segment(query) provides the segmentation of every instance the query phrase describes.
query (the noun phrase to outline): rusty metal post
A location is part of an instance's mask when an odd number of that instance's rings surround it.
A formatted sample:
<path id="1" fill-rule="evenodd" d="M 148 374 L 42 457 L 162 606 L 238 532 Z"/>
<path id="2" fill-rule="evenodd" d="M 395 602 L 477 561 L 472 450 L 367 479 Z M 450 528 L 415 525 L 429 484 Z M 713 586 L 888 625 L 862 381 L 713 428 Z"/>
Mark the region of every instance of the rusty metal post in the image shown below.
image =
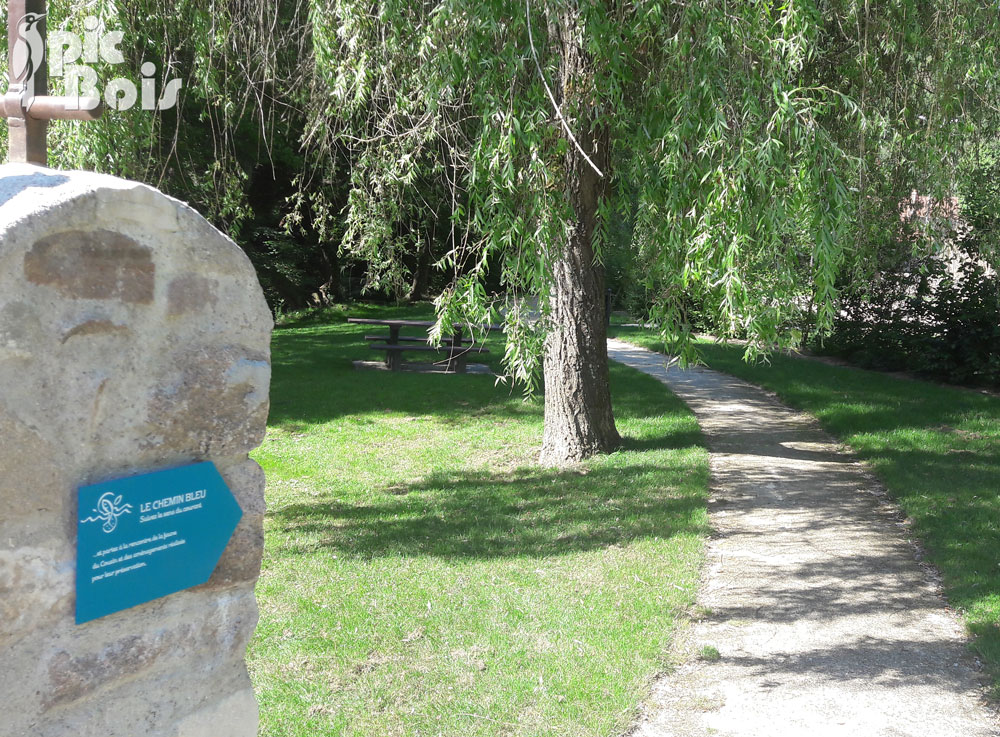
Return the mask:
<path id="1" fill-rule="evenodd" d="M 27 13 L 46 14 L 46 0 L 8 0 L 8 67 L 10 71 L 10 84 L 7 95 L 8 99 L 15 94 L 20 100 L 20 107 L 25 114 L 8 117 L 9 161 L 47 165 L 47 120 L 30 116 L 25 112 L 31 103 L 30 97 L 31 91 L 25 89 L 27 68 L 20 78 L 15 78 L 14 51 L 19 37 L 18 24 Z M 47 96 L 47 59 L 35 60 L 33 95 L 38 96 Z M 46 39 L 45 24 L 47 19 L 43 18 L 39 23 L 42 39 Z"/>

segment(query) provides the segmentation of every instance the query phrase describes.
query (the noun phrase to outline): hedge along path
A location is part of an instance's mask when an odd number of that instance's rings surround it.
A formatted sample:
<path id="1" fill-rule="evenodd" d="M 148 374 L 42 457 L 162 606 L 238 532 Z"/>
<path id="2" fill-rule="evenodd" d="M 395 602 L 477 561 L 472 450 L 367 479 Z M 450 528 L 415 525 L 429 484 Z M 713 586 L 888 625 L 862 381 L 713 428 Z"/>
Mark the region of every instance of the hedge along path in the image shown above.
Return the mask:
<path id="1" fill-rule="evenodd" d="M 984 698 L 984 683 L 967 648 L 963 624 L 942 598 L 931 569 L 921 564 L 895 509 L 885 501 L 877 484 L 809 416 L 786 407 L 758 387 L 708 369 L 667 369 L 662 355 L 616 340 L 608 340 L 609 357 L 660 379 L 695 411 L 711 451 L 712 492 L 710 515 L 715 534 L 709 544 L 704 586 L 699 601 L 706 615 L 692 624 L 680 654 L 685 664 L 655 683 L 652 696 L 632 733 L 633 737 L 840 737 L 995 737 L 1000 734 L 1000 720 Z"/>

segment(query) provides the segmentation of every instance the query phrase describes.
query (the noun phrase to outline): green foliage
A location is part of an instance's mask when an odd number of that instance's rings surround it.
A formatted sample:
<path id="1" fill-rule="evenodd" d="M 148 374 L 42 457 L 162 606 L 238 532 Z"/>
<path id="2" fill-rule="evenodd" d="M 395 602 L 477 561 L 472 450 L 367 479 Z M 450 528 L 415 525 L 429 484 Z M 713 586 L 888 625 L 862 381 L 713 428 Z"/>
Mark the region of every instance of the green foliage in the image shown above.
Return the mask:
<path id="1" fill-rule="evenodd" d="M 718 662 L 721 658 L 721 654 L 715 646 L 709 645 L 705 645 L 700 648 L 699 653 L 699 659 L 709 662 Z"/>
<path id="2" fill-rule="evenodd" d="M 887 273 L 861 296 L 855 293 L 845 295 L 832 335 L 820 344 L 820 350 L 844 357 L 861 366 L 921 373 L 951 382 L 1000 386 L 1000 278 L 981 262 L 965 253 L 957 252 L 948 257 L 929 258 L 904 271 Z"/>
<path id="3" fill-rule="evenodd" d="M 325 287 L 329 288 L 325 280 L 316 280 L 328 271 L 329 264 L 322 263 L 323 250 L 315 245 L 309 246 L 283 228 L 262 226 L 254 229 L 244 247 L 255 264 L 259 281 L 269 304 L 284 310 L 306 307 L 302 292 L 303 286 L 312 284 L 317 292 Z"/>
<path id="4" fill-rule="evenodd" d="M 98 124 L 58 123 L 51 128 L 54 165 L 91 168 L 149 182 L 191 203 L 244 244 L 262 272 L 294 277 L 277 301 L 296 308 L 329 286 L 341 254 L 365 264 L 367 288 L 401 298 L 413 292 L 431 260 L 438 266 L 441 318 L 498 322 L 496 310 L 535 294 L 546 313 L 554 259 L 578 224 L 569 202 L 579 176 L 569 165 L 578 139 L 604 167 L 593 244 L 621 300 L 644 308 L 682 356 L 693 357 L 690 335 L 699 324 L 751 339 L 751 348 L 796 342 L 806 304 L 820 332 L 830 326 L 841 285 L 862 280 L 937 247 L 942 231 L 934 218 L 901 225 L 898 203 L 914 191 L 943 201 L 968 142 L 982 136 L 982 118 L 997 95 L 998 20 L 994 5 L 982 2 L 822 0 L 763 6 L 715 0 L 685 4 L 651 0 L 629 3 L 486 0 L 434 3 L 419 0 L 292 0 L 210 3 L 139 0 L 128 3 L 52 0 L 50 26 L 78 29 L 82 16 L 93 13 L 124 32 L 126 64 L 98 72 L 137 79 L 144 59 L 186 81 L 178 108 L 160 113 L 110 113 Z M 524 310 L 509 309 L 511 374 L 528 382 L 536 369 L 540 334 L 521 324 Z M 965 195 L 966 209 L 988 220 L 995 166 L 981 157 Z"/>
<path id="5" fill-rule="evenodd" d="M 607 196 L 600 204 L 594 247 L 632 295 L 646 295 L 674 350 L 691 359 L 695 310 L 727 334 L 750 337 L 751 347 L 794 344 L 805 303 L 821 332 L 833 323 L 840 279 L 870 274 L 900 243 L 899 201 L 913 189 L 934 194 L 945 190 L 964 135 L 974 127 L 980 100 L 992 100 L 996 71 L 986 63 L 998 46 L 996 10 L 971 2 L 807 2 L 765 7 L 716 1 L 682 4 L 651 1 L 628 4 L 542 2 L 522 8 L 506 1 L 429 4 L 413 0 L 312 0 L 317 79 L 311 106 L 315 136 L 326 134 L 326 149 L 350 151 L 352 179 L 347 246 L 392 281 L 404 249 L 394 237 L 396 223 L 412 219 L 416 190 L 444 192 L 446 203 L 436 214 L 452 224 L 443 263 L 455 277 L 439 304 L 442 315 L 488 320 L 490 294 L 474 287 L 495 267 L 507 292 L 540 294 L 543 314 L 551 281 L 551 262 L 576 224 L 566 194 L 578 183 L 565 164 L 573 142 L 547 96 L 546 84 L 562 92 L 561 115 L 577 133 L 596 125 L 598 149 L 608 146 Z M 585 72 L 567 82 L 567 55 L 585 54 Z M 932 244 L 932 224 L 915 235 Z M 531 351 L 516 349 L 511 361 L 524 361 Z"/>
<path id="6" fill-rule="evenodd" d="M 47 27 L 84 34 L 84 17 L 97 16 L 108 30 L 121 30 L 124 64 L 91 64 L 99 76 L 99 90 L 112 78 L 123 77 L 138 84 L 144 61 L 157 65 L 159 90 L 167 78 L 184 80 L 176 108 L 148 112 L 138 105 L 127 111 L 108 110 L 98 122 L 56 121 L 49 126 L 50 165 L 66 169 L 92 169 L 151 184 L 192 205 L 249 251 L 267 281 L 268 270 L 292 272 L 316 261 L 317 255 L 302 253 L 313 245 L 293 232 L 283 243 L 283 247 L 299 236 L 295 254 L 277 246 L 274 236 L 260 243 L 255 239 L 261 227 L 273 236 L 291 210 L 284 200 L 294 191 L 288 171 L 301 172 L 300 140 L 305 118 L 299 111 L 304 91 L 298 83 L 306 44 L 305 15 L 295 3 L 246 0 L 234 3 L 204 3 L 191 0 L 136 0 L 125 3 L 111 1 L 49 0 Z M 250 202 L 262 180 L 284 181 L 267 202 Z M 297 287 L 297 293 L 315 291 L 319 283 L 312 273 Z M 0 69 L 6 77 L 6 36 L 0 40 Z M 63 79 L 50 78 L 51 94 L 65 94 Z M 6 156 L 6 126 L 0 126 L 0 155 Z M 274 256 L 289 257 L 277 266 L 266 261 Z M 271 305 L 289 302 L 285 293 Z M 266 284 L 272 297 L 278 292 Z"/>
<path id="7" fill-rule="evenodd" d="M 966 243 L 973 252 L 996 265 L 1000 265 L 1000 140 L 994 137 L 986 142 L 976 142 L 973 146 L 967 161 L 963 162 L 959 184 L 961 218 L 971 227 Z"/>
<path id="8" fill-rule="evenodd" d="M 277 43 L 282 37 L 270 34 L 270 23 L 288 13 L 284 6 L 271 6 L 269 18 L 265 7 L 207 4 L 187 1 L 139 0 L 125 4 L 110 1 L 50 0 L 47 27 L 83 34 L 83 18 L 98 16 L 106 28 L 123 32 L 120 48 L 126 63 L 92 65 L 100 79 L 100 90 L 112 77 L 124 77 L 138 83 L 142 62 L 154 62 L 162 78 L 180 78 L 185 82 L 176 107 L 165 111 L 145 111 L 138 104 L 128 111 L 109 110 L 99 122 L 56 122 L 50 125 L 50 162 L 60 168 L 89 168 L 156 184 L 173 194 L 190 200 L 211 219 L 231 225 L 238 224 L 247 214 L 243 193 L 248 174 L 245 157 L 266 157 L 265 145 L 274 135 L 267 130 L 274 125 L 273 110 L 254 104 L 259 97 L 273 92 L 263 81 L 289 52 Z M 62 80 L 51 78 L 52 94 L 63 94 Z M 0 43 L 5 55 L 6 35 Z M 255 14 L 243 14 L 253 7 Z"/>

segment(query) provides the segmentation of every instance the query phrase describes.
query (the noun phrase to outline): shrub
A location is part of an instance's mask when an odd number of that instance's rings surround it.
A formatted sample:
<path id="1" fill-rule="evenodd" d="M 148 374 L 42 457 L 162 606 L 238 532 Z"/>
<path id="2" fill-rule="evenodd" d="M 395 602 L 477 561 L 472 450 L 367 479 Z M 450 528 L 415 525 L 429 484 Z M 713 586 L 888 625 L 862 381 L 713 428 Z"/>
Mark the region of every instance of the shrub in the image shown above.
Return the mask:
<path id="1" fill-rule="evenodd" d="M 820 349 L 869 368 L 912 371 L 953 383 L 1000 386 L 1000 279 L 977 259 L 964 255 L 953 259 L 938 257 L 925 260 L 914 270 L 886 275 L 869 287 L 866 294 L 849 294 L 844 296 L 841 312 L 832 332 Z"/>

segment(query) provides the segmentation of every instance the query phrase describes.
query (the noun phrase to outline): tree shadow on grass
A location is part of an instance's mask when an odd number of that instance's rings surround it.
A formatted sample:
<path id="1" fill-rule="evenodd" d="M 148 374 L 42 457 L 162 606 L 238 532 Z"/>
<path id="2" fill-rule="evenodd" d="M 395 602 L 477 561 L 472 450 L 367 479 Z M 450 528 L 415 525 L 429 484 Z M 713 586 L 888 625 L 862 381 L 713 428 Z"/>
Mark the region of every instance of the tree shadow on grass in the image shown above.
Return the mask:
<path id="1" fill-rule="evenodd" d="M 623 436 L 620 450 L 641 452 L 648 451 L 679 449 L 695 446 L 699 447 L 703 446 L 703 436 L 695 424 L 693 428 L 681 431 L 639 436 Z"/>
<path id="2" fill-rule="evenodd" d="M 269 513 L 269 519 L 290 541 L 285 552 L 304 553 L 326 548 L 345 556 L 372 557 L 422 554 L 453 558 L 557 555 L 624 544 L 637 539 L 703 532 L 708 470 L 703 458 L 668 451 L 704 445 L 695 420 L 657 380 L 625 367 L 612 365 L 611 374 L 616 416 L 625 421 L 624 453 L 598 459 L 573 472 L 530 468 L 510 473 L 464 472 L 432 475 L 419 482 L 376 490 L 351 492 L 349 500 L 331 499 L 294 504 Z M 454 424 L 508 421 L 542 423 L 540 399 L 525 400 L 486 377 L 355 371 L 349 361 L 369 353 L 362 336 L 374 327 L 338 323 L 288 329 L 275 335 L 274 394 L 270 424 L 289 427 L 348 418 L 349 423 L 370 423 L 402 413 Z M 492 361 L 502 355 L 502 336 L 491 336 Z"/>
<path id="3" fill-rule="evenodd" d="M 590 467 L 577 472 L 527 469 L 508 474 L 466 473 L 455 476 L 438 475 L 410 485 L 390 488 L 361 504 L 330 501 L 291 505 L 271 513 L 271 520 L 291 542 L 284 552 L 307 553 L 326 548 L 337 551 L 338 555 L 365 558 L 424 555 L 458 559 L 482 559 L 525 556 L 544 557 L 610 547 L 645 538 L 664 538 L 679 534 L 704 534 L 707 473 L 701 466 L 678 463 L 671 467 L 635 464 L 624 468 Z"/>

